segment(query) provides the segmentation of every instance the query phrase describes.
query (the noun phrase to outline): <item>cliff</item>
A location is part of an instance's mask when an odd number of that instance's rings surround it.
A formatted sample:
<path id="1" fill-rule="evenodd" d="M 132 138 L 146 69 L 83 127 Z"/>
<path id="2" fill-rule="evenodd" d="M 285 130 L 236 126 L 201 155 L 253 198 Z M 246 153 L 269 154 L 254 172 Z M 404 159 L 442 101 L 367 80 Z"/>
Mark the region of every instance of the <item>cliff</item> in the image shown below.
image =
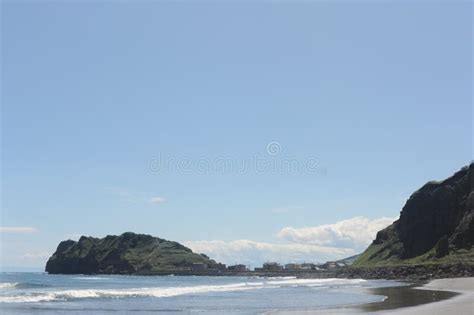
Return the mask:
<path id="1" fill-rule="evenodd" d="M 440 182 L 429 182 L 411 195 L 400 213 L 400 218 L 391 225 L 377 233 L 376 238 L 363 254 L 355 261 L 354 266 L 378 266 L 404 264 L 442 263 L 474 263 L 474 251 L 472 247 L 474 243 L 474 194 L 473 189 L 474 185 L 474 163 L 471 163 L 450 177 Z"/>
<path id="2" fill-rule="evenodd" d="M 189 270 L 194 263 L 206 264 L 210 267 L 217 266 L 216 262 L 201 254 L 192 253 L 192 250 L 176 242 L 169 241 L 148 235 L 127 232 L 119 236 L 110 235 L 103 238 L 86 237 L 82 236 L 77 242 L 70 240 L 62 241 L 58 246 L 56 251 L 49 259 L 46 265 L 46 272 L 53 274 L 142 274 L 180 270 Z"/>

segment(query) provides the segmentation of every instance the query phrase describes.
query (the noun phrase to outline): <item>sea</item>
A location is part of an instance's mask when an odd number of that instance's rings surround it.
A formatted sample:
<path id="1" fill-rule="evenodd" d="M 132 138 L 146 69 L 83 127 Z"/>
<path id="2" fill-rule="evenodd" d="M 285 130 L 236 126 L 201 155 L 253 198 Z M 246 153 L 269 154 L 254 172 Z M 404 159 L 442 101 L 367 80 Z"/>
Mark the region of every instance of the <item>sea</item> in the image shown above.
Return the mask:
<path id="1" fill-rule="evenodd" d="M 368 288 L 374 288 L 398 286 L 402 284 L 393 281 L 353 279 L 299 279 L 292 277 L 254 277 L 160 276 L 82 275 L 50 275 L 46 273 L 0 273 L 0 314 L 167 314 L 267 314 L 296 311 L 321 310 L 383 301 L 385 296 L 370 294 Z"/>

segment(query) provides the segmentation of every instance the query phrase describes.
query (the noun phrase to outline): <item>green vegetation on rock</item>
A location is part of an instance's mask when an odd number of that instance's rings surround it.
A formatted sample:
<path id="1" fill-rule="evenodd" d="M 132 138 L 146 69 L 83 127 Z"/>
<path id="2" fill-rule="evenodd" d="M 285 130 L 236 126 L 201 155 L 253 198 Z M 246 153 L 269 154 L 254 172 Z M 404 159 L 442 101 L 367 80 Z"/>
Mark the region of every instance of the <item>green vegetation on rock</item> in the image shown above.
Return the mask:
<path id="1" fill-rule="evenodd" d="M 358 257 L 352 266 L 359 267 L 367 267 L 401 265 L 436 264 L 474 264 L 474 184 L 474 164 L 472 163 L 444 181 L 427 183 L 410 197 L 401 212 L 400 219 L 388 227 L 378 232 L 376 238 L 370 246 Z"/>
<path id="2" fill-rule="evenodd" d="M 129 274 L 162 272 L 189 269 L 193 264 L 200 263 L 205 264 L 211 267 L 218 264 L 203 254 L 193 254 L 192 250 L 176 242 L 170 241 L 147 235 L 128 232 L 118 236 L 109 235 L 104 238 L 87 237 L 83 236 L 77 242 L 70 240 L 61 242 L 56 251 L 47 262 L 46 271 L 50 273 L 75 274 Z"/>

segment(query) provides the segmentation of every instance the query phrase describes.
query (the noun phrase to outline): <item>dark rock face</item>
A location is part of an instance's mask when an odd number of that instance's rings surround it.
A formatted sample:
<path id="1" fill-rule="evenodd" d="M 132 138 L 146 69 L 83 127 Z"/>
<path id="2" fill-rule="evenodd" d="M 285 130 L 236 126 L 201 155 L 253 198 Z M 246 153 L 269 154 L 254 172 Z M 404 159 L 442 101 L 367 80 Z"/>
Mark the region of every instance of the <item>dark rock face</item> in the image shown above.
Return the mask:
<path id="1" fill-rule="evenodd" d="M 440 258 L 445 256 L 449 254 L 449 241 L 447 237 L 445 236 L 438 241 L 435 247 L 435 256 L 436 258 Z"/>
<path id="2" fill-rule="evenodd" d="M 468 202 L 469 197 L 473 190 L 473 177 L 474 163 L 455 174 L 451 177 L 441 182 L 431 182 L 426 184 L 409 198 L 401 213 L 400 218 L 396 226 L 400 239 L 403 244 L 402 258 L 412 258 L 423 254 L 433 248 L 439 240 L 445 235 L 449 237 L 450 243 L 459 247 L 470 247 L 474 242 L 473 207 L 472 202 Z"/>
<path id="3" fill-rule="evenodd" d="M 108 236 L 102 239 L 82 236 L 78 242 L 70 240 L 64 241 L 59 244 L 55 253 L 51 256 L 46 265 L 46 272 L 54 274 L 133 274 L 163 272 L 177 270 L 184 270 L 190 267 L 195 263 L 202 263 L 212 267 L 216 262 L 203 255 L 194 253 L 188 248 L 178 243 L 142 234 L 128 232 L 118 236 Z"/>
<path id="4" fill-rule="evenodd" d="M 456 250 L 463 249 L 469 251 L 474 243 L 474 163 L 472 163 L 442 182 L 429 182 L 412 194 L 401 211 L 400 218 L 390 226 L 378 232 L 376 239 L 355 263 L 359 265 L 383 264 L 385 262 L 415 258 L 434 250 L 434 258 L 440 258 L 449 254 L 450 248 Z"/>

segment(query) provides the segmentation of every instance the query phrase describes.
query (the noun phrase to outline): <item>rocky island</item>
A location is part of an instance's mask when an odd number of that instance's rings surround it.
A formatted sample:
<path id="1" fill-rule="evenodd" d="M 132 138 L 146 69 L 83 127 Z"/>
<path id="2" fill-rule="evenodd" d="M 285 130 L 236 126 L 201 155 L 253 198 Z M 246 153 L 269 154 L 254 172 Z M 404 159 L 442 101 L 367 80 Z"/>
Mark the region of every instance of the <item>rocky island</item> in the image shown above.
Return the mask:
<path id="1" fill-rule="evenodd" d="M 167 274 L 179 271 L 191 271 L 194 266 L 205 266 L 210 269 L 219 269 L 222 265 L 202 254 L 193 253 L 192 250 L 178 243 L 144 234 L 137 234 L 128 232 L 118 236 L 109 235 L 103 238 L 98 238 L 82 236 L 77 242 L 72 240 L 62 241 L 58 246 L 55 253 L 50 257 L 46 265 L 46 272 L 53 274 L 158 274 L 162 273 Z"/>

